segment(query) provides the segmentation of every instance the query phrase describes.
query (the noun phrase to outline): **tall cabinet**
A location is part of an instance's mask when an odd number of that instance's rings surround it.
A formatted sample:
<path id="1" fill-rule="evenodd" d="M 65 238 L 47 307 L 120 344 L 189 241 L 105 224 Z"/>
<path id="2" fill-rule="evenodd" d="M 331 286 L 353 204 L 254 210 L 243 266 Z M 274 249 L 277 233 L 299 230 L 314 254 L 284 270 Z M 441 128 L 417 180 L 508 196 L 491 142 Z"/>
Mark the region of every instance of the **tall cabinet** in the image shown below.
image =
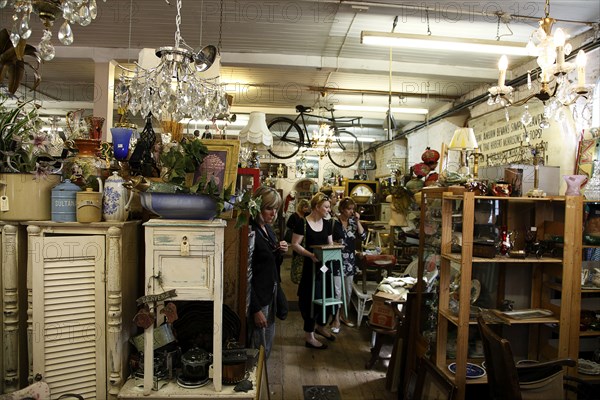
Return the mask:
<path id="1" fill-rule="evenodd" d="M 177 296 L 173 299 L 184 301 L 213 301 L 213 309 L 212 384 L 194 390 L 206 396 L 222 390 L 222 359 L 223 262 L 225 221 L 220 219 L 210 221 L 153 219 L 145 223 L 145 249 L 146 259 L 145 278 L 147 295 L 159 294 L 175 289 Z M 149 395 L 152 384 L 152 361 L 144 364 L 144 395 Z M 145 355 L 153 354 L 152 343 L 153 326 L 145 331 Z M 174 382 L 161 390 L 170 396 L 176 397 L 181 390 Z"/>
<path id="2" fill-rule="evenodd" d="M 600 243 L 598 233 L 600 225 L 600 201 L 583 201 L 582 210 L 586 219 L 583 223 L 585 227 L 579 226 L 578 232 L 584 232 L 579 238 L 582 249 L 577 255 L 582 262 L 582 271 L 587 270 L 589 275 L 585 275 L 581 280 L 574 279 L 574 294 L 572 302 L 572 325 L 571 329 L 573 352 L 577 357 L 587 360 L 597 359 L 600 352 L 600 332 L 597 325 L 592 325 L 586 316 L 582 322 L 582 315 L 596 314 L 596 320 L 600 304 L 600 286 L 595 268 L 600 268 Z M 568 373 L 594 384 L 600 384 L 600 375 L 579 373 L 574 368 Z"/>
<path id="3" fill-rule="evenodd" d="M 28 242 L 27 286 L 28 308 L 27 332 L 29 355 L 29 379 L 44 380 L 50 387 L 52 397 L 56 398 L 65 393 L 79 393 L 87 399 L 115 399 L 127 376 L 128 340 L 135 331 L 133 322 L 138 294 L 138 222 L 109 223 L 103 222 L 86 224 L 74 223 L 57 223 L 49 221 L 27 222 Z"/>
<path id="4" fill-rule="evenodd" d="M 477 335 L 475 316 L 471 311 L 473 267 L 479 265 L 485 268 L 498 268 L 498 282 L 492 293 L 495 306 L 490 312 L 505 322 L 502 335 L 518 335 L 512 344 L 525 344 L 523 349 L 513 345 L 517 357 L 542 360 L 560 357 L 576 357 L 572 342 L 574 328 L 571 321 L 574 307 L 570 300 L 574 294 L 574 282 L 580 278 L 581 242 L 581 196 L 537 198 L 479 197 L 469 192 L 461 195 L 444 194 L 442 202 L 441 266 L 440 270 L 438 322 L 435 361 L 437 368 L 457 386 L 457 399 L 464 399 L 468 384 L 486 383 L 486 378 L 466 379 L 467 362 L 482 363 L 483 354 L 474 355 L 468 341 Z M 508 230 L 515 232 L 525 232 L 536 226 L 538 239 L 552 240 L 561 237 L 562 244 L 548 247 L 540 257 L 512 258 L 503 254 L 490 258 L 478 257 L 473 255 L 476 219 L 480 217 L 477 205 L 483 202 L 492 206 L 485 209 L 493 214 L 495 226 L 506 226 Z M 504 299 L 515 300 L 515 308 L 546 309 L 552 311 L 552 315 L 540 318 L 508 319 L 497 310 Z M 456 363 L 456 373 L 451 372 L 448 367 L 452 363 Z M 460 252 L 456 248 L 457 237 L 461 243 Z M 461 220 L 460 224 L 455 223 L 457 218 Z M 482 293 L 486 288 L 482 284 Z"/>

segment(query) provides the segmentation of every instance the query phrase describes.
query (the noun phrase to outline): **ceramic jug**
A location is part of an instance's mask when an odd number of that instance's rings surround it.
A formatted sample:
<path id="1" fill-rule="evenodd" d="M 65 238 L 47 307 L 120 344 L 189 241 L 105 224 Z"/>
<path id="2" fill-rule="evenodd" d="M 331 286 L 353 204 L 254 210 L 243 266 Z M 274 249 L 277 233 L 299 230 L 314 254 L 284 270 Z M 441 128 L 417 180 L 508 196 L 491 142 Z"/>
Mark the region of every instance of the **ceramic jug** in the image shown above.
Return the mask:
<path id="1" fill-rule="evenodd" d="M 114 171 L 110 177 L 106 179 L 104 187 L 103 202 L 103 217 L 105 221 L 117 221 L 119 222 L 126 221 L 128 217 L 130 206 L 133 196 L 133 191 L 129 191 L 123 184 L 127 182 L 119 175 L 117 171 Z"/>

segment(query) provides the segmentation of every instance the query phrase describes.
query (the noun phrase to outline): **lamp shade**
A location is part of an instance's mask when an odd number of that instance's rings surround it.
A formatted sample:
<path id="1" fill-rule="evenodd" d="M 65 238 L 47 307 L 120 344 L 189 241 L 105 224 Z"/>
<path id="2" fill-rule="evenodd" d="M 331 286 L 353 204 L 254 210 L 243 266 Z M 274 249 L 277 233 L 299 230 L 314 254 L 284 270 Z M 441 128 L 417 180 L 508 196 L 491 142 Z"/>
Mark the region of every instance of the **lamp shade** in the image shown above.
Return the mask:
<path id="1" fill-rule="evenodd" d="M 262 112 L 251 112 L 249 118 L 247 125 L 239 132 L 239 134 L 241 144 L 248 143 L 255 145 L 262 145 L 266 147 L 271 147 L 273 140 L 272 134 L 269 130 L 266 123 L 266 115 Z"/>
<path id="2" fill-rule="evenodd" d="M 456 129 L 449 145 L 449 148 L 470 149 L 474 149 L 479 148 L 475 136 L 473 128 L 459 128 Z"/>

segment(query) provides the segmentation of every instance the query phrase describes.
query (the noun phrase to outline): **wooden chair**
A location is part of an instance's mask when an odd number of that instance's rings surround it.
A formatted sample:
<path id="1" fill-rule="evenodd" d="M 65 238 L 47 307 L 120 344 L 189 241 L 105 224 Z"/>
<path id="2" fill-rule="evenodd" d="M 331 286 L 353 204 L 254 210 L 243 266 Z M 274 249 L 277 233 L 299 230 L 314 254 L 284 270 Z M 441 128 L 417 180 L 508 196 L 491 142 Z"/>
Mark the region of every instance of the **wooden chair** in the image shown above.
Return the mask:
<path id="1" fill-rule="evenodd" d="M 559 399 L 564 398 L 564 390 L 578 392 L 578 399 L 592 398 L 587 396 L 589 389 L 588 385 L 576 378 L 564 376 L 563 370 L 564 366 L 573 367 L 577 364 L 573 359 L 561 359 L 545 362 L 520 365 L 515 364 L 511 347 L 509 341 L 498 336 L 487 324 L 481 314 L 477 319 L 479 329 L 483 343 L 488 381 L 491 399 L 496 400 Z"/>

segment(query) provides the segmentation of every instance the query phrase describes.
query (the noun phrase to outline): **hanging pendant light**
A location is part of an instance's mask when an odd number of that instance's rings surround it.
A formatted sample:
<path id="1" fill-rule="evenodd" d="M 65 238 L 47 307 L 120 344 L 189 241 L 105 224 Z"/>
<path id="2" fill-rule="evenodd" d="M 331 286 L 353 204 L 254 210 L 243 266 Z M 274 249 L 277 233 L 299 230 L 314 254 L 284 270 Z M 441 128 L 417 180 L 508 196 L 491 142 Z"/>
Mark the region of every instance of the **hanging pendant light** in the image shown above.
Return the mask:
<path id="1" fill-rule="evenodd" d="M 182 0 L 176 0 L 177 11 L 175 39 L 175 45 L 158 48 L 155 53 L 158 58 L 158 62 L 146 68 L 147 63 L 138 63 L 132 77 L 125 84 L 128 88 L 126 97 L 128 110 L 134 115 L 138 113 L 145 116 L 151 113 L 160 120 L 171 120 L 178 122 L 187 116 L 197 120 L 210 120 L 217 115 L 228 115 L 231 97 L 226 94 L 223 85 L 220 84 L 219 77 L 205 77 L 207 72 L 214 69 L 218 69 L 219 58 L 218 54 L 219 50 L 214 46 L 207 46 L 197 53 L 186 47 L 180 33 L 181 14 Z"/>

